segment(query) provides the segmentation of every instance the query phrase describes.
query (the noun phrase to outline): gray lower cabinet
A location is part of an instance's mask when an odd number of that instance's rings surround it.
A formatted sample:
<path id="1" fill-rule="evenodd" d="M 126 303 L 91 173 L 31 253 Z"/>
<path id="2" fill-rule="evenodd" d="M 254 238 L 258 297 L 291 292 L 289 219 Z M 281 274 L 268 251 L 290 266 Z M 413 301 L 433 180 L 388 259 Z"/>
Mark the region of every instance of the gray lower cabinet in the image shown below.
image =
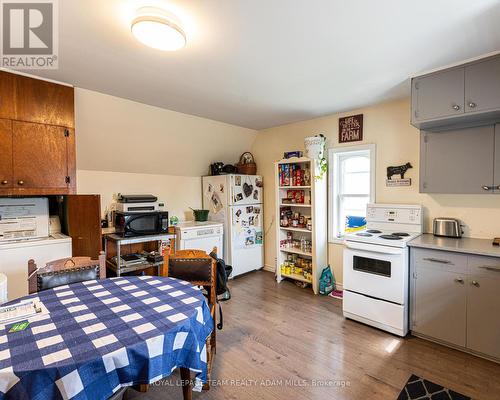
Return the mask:
<path id="1" fill-rule="evenodd" d="M 489 193 L 493 192 L 493 169 L 495 154 L 495 127 L 491 125 L 479 127 L 439 132 L 432 132 L 422 131 L 421 138 L 420 161 L 420 193 L 453 193 L 468 194 Z M 497 162 L 500 181 L 500 144 L 497 154 Z"/>
<path id="2" fill-rule="evenodd" d="M 466 317 L 465 308 L 466 306 L 465 285 L 458 282 L 465 279 L 459 274 L 449 272 L 417 267 L 416 273 L 418 277 L 416 281 L 415 311 L 414 328 L 424 335 L 432 337 L 439 338 L 444 341 L 463 347 L 466 345 Z M 446 292 L 446 296 L 442 295 Z"/>
<path id="3" fill-rule="evenodd" d="M 447 251 L 412 248 L 411 253 L 411 312 L 411 329 L 414 334 L 419 335 L 500 360 L 500 258 L 461 254 Z"/>
<path id="4" fill-rule="evenodd" d="M 467 289 L 467 347 L 472 350 L 495 357 L 500 359 L 500 259 L 488 257 L 476 257 L 472 256 L 468 258 L 469 272 L 469 277 Z"/>

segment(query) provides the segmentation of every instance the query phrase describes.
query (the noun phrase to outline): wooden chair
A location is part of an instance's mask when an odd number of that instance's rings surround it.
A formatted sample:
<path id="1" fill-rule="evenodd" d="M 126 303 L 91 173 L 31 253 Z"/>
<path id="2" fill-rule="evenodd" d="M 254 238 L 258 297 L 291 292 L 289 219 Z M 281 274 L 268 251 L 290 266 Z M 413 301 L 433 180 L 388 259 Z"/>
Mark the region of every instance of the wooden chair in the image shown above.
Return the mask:
<path id="1" fill-rule="evenodd" d="M 217 323 L 216 318 L 216 269 L 217 263 L 212 257 L 202 250 L 177 250 L 173 256 L 167 251 L 165 252 L 164 261 L 162 272 L 162 276 L 173 277 L 187 281 L 197 286 L 202 286 L 208 289 L 208 303 L 214 322 L 214 328 L 206 343 L 207 355 L 208 376 L 209 380 L 211 375 L 213 362 L 216 351 L 216 327 Z M 186 380 L 186 371 L 181 370 L 181 379 Z M 209 389 L 208 383 L 203 386 L 204 391 Z M 217 254 L 217 248 L 214 248 L 212 253 Z"/>
<path id="2" fill-rule="evenodd" d="M 76 257 L 57 260 L 47 263 L 44 267 L 38 268 L 33 259 L 29 260 L 28 265 L 28 284 L 29 294 L 35 293 L 40 291 L 67 284 L 96 279 L 104 279 L 106 276 L 106 260 L 104 252 L 101 252 L 98 260 L 93 260 L 89 257 Z"/>

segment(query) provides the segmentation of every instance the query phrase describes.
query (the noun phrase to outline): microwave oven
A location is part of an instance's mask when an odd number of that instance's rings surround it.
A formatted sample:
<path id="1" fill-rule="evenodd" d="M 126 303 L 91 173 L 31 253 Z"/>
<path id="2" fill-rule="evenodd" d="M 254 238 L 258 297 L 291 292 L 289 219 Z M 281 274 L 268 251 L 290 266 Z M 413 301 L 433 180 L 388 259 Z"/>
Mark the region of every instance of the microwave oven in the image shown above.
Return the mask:
<path id="1" fill-rule="evenodd" d="M 114 214 L 114 225 L 117 234 L 126 237 L 146 235 L 150 235 L 168 233 L 168 212 L 164 211 L 154 212 L 126 212 L 116 211 Z"/>
<path id="2" fill-rule="evenodd" d="M 0 198 L 0 243 L 14 240 L 33 239 L 45 238 L 49 236 L 49 207 L 47 198 Z"/>

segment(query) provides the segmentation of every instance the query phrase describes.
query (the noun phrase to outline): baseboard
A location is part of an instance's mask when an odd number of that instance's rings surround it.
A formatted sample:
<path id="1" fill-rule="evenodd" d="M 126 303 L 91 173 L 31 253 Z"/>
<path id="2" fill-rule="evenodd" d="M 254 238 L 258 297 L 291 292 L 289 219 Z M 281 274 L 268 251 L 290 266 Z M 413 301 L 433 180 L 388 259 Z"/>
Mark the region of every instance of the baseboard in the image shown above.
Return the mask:
<path id="1" fill-rule="evenodd" d="M 270 272 L 275 273 L 275 266 L 273 265 L 269 265 L 265 264 L 263 268 L 263 270 Z"/>
<path id="2" fill-rule="evenodd" d="M 342 291 L 343 291 L 343 284 L 338 282 L 335 282 L 335 290 Z"/>

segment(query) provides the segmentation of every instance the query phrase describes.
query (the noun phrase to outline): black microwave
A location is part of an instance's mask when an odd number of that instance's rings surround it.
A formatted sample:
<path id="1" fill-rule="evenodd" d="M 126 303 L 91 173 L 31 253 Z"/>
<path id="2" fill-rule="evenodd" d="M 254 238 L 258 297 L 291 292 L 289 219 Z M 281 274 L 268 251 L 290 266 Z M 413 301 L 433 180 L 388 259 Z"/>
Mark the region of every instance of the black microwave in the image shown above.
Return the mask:
<path id="1" fill-rule="evenodd" d="M 116 233 L 125 237 L 160 234 L 168 232 L 168 212 L 124 212 L 116 211 L 115 213 L 114 224 Z"/>

